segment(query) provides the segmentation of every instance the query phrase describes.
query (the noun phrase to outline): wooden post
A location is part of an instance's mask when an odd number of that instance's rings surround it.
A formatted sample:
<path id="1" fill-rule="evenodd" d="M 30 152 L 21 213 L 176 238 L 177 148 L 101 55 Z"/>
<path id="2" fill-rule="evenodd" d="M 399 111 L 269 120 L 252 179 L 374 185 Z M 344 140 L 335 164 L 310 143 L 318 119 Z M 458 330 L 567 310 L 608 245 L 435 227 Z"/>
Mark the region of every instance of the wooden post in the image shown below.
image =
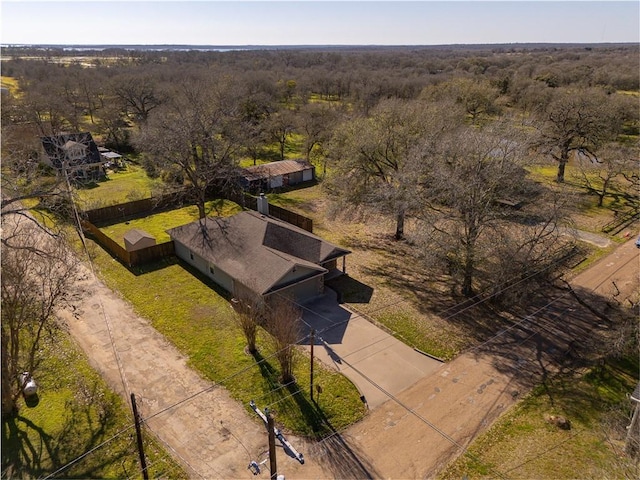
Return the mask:
<path id="1" fill-rule="evenodd" d="M 148 480 L 148 474 L 145 456 L 141 429 L 140 420 L 138 412 L 134 393 L 131 393 L 131 400 L 134 418 L 137 439 L 137 443 L 141 466 L 143 476 L 144 480 Z"/>
<path id="2" fill-rule="evenodd" d="M 270 480 L 277 480 L 277 467 L 276 456 L 275 433 L 274 424 L 273 419 L 270 413 L 268 408 L 265 408 L 265 415 L 267 419 L 268 439 L 269 452 L 270 468 Z"/>
<path id="3" fill-rule="evenodd" d="M 312 328 L 310 338 L 310 398 L 313 402 L 313 390 L 314 384 L 313 386 L 314 374 L 314 352 L 315 334 L 315 330 Z"/>

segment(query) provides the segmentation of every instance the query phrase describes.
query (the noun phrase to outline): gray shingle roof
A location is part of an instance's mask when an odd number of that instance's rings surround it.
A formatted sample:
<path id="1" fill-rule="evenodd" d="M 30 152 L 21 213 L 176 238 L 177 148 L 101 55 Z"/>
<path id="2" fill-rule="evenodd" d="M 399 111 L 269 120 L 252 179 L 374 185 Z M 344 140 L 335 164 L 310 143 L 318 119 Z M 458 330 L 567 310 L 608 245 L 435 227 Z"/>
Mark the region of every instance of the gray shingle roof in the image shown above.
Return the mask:
<path id="1" fill-rule="evenodd" d="M 41 137 L 42 145 L 46 153 L 54 167 L 61 169 L 65 161 L 69 161 L 71 167 L 78 166 L 84 166 L 100 164 L 104 162 L 101 157 L 97 146 L 89 132 L 81 133 L 69 133 L 45 137 Z"/>
<path id="2" fill-rule="evenodd" d="M 310 276 L 320 274 L 327 270 L 319 264 L 345 255 L 351 252 L 334 245 L 306 231 L 292 225 L 252 211 L 245 211 L 227 218 L 211 217 L 166 231 L 173 240 L 183 244 L 192 251 L 246 286 L 262 295 L 279 286 L 280 281 L 295 268 L 299 267 L 308 270 Z"/>
<path id="3" fill-rule="evenodd" d="M 45 151 L 55 168 L 61 169 L 65 161 L 69 161 L 71 167 L 80 166 L 86 166 L 104 163 L 104 160 L 100 156 L 98 148 L 89 132 L 71 133 L 52 136 L 41 137 L 42 144 Z M 83 154 L 79 157 L 74 156 L 80 152 Z"/>
<path id="4" fill-rule="evenodd" d="M 144 238 L 149 238 L 155 240 L 153 236 L 147 232 L 143 230 L 137 229 L 131 229 L 124 234 L 123 238 L 128 241 L 132 244 L 136 243 Z"/>

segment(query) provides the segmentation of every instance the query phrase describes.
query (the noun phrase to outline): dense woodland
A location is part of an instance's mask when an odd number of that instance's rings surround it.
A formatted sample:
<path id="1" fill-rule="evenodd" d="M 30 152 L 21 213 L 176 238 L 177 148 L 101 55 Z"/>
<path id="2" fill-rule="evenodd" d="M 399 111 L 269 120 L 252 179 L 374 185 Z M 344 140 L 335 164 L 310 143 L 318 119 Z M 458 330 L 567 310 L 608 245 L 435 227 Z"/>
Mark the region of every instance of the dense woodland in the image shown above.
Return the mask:
<path id="1" fill-rule="evenodd" d="M 137 51 L 114 48 L 83 52 L 55 49 L 3 48 L 2 75 L 16 80 L 16 89 L 2 97 L 3 182 L 20 185 L 13 198 L 54 192 L 54 175 L 41 167 L 40 136 L 89 130 L 100 143 L 127 155 L 145 167 L 148 175 L 162 178 L 168 188 L 188 188 L 204 217 L 204 201 L 211 188 L 233 189 L 238 166 L 301 156 L 315 165 L 325 191 L 341 215 L 382 215 L 394 222 L 389 237 L 415 246 L 415 261 L 444 279 L 453 294 L 471 298 L 482 291 L 503 307 L 517 304 L 557 276 L 573 248 L 573 240 L 562 233 L 570 224 L 571 193 L 563 187 L 566 166 L 571 163 L 580 168 L 583 188 L 599 198 L 600 206 L 613 188 L 619 196 L 621 210 L 637 212 L 640 58 L 638 45 L 529 46 L 272 49 L 233 51 Z M 555 183 L 533 181 L 531 167 L 552 164 L 557 170 Z M 12 199 L 2 200 L 6 212 Z"/>

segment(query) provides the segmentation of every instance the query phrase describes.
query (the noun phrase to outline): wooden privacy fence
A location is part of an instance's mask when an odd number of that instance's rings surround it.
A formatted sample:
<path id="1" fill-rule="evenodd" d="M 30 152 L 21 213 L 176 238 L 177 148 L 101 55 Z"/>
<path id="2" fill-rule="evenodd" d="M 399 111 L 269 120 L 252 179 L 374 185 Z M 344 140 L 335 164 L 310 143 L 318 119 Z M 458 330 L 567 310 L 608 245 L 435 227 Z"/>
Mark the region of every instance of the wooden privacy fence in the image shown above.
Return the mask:
<path id="1" fill-rule="evenodd" d="M 171 208 L 176 208 L 184 206 L 186 202 L 184 192 L 176 192 L 178 193 L 167 194 L 156 197 L 147 198 L 110 206 L 89 210 L 84 212 L 86 218 L 94 224 L 106 222 L 118 219 L 123 219 L 149 213 Z"/>
<path id="2" fill-rule="evenodd" d="M 305 230 L 313 234 L 313 223 L 312 219 L 275 205 L 269 203 L 269 215 L 275 218 L 282 220 Z M 243 207 L 257 211 L 257 197 L 255 197 L 246 193 L 233 193 L 223 196 L 227 199 L 237 203 Z"/>
<path id="3" fill-rule="evenodd" d="M 120 219 L 122 220 L 171 208 L 178 208 L 188 204 L 185 192 L 177 192 L 156 197 L 148 198 L 111 206 L 85 211 L 84 216 L 91 223 L 98 224 Z M 285 221 L 312 233 L 313 229 L 312 219 L 275 205 L 269 204 L 269 214 L 275 218 Z M 229 193 L 219 195 L 228 200 L 236 202 L 242 207 L 257 211 L 257 197 L 244 193 Z"/>
<path id="4" fill-rule="evenodd" d="M 84 231 L 89 233 L 108 251 L 128 267 L 136 266 L 175 254 L 175 249 L 173 241 L 163 243 L 130 252 L 100 230 L 94 223 L 104 223 L 116 220 L 122 221 L 128 218 L 142 216 L 171 208 L 178 208 L 187 204 L 185 191 L 139 200 L 117 205 L 90 210 L 83 212 L 82 226 Z M 269 216 L 282 220 L 312 233 L 313 229 L 312 219 L 275 205 L 269 204 Z M 257 211 L 257 198 L 245 193 L 232 193 L 220 196 L 226 199 L 236 202 L 244 208 L 248 208 Z"/>
<path id="5" fill-rule="evenodd" d="M 87 220 L 82 220 L 82 226 L 83 230 L 91 234 L 106 250 L 112 254 L 128 267 L 133 267 L 175 254 L 174 242 L 172 241 L 159 244 L 130 252 L 101 231 L 97 227 Z"/>
<path id="6" fill-rule="evenodd" d="M 269 205 L 269 215 L 284 221 L 290 223 L 311 233 L 313 233 L 313 224 L 312 219 L 280 207 L 270 204 Z"/>

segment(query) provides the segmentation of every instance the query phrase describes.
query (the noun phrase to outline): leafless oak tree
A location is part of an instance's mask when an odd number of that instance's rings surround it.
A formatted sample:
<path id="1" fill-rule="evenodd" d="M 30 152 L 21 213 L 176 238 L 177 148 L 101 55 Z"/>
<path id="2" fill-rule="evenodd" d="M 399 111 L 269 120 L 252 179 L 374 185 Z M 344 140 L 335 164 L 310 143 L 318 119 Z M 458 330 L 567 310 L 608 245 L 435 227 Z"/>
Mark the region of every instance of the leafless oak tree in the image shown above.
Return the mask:
<path id="1" fill-rule="evenodd" d="M 2 414 L 10 414 L 16 410 L 18 398 L 22 389 L 17 375 L 25 370 L 33 374 L 37 371 L 39 360 L 38 351 L 40 342 L 50 329 L 55 328 L 54 309 L 63 301 L 69 285 L 73 278 L 77 263 L 74 257 L 61 241 L 56 238 L 44 234 L 22 216 L 12 215 L 3 215 L 2 220 L 3 237 L 1 267 L 2 276 L 1 291 L 2 306 L 1 313 L 2 357 Z"/>
<path id="2" fill-rule="evenodd" d="M 235 181 L 237 173 L 237 162 L 235 156 L 238 149 L 237 110 L 231 79 L 221 78 L 206 82 L 202 81 L 185 82 L 179 86 L 166 104 L 154 112 L 142 129 L 136 141 L 138 148 L 155 164 L 161 168 L 175 169 L 183 175 L 186 186 L 191 193 L 193 202 L 197 205 L 201 219 L 206 217 L 205 204 L 208 193 L 214 185 L 220 188 L 230 188 Z"/>
<path id="3" fill-rule="evenodd" d="M 266 314 L 266 318 L 265 327 L 270 335 L 273 349 L 274 349 L 276 358 L 281 368 L 281 381 L 284 385 L 294 380 L 293 372 L 295 364 L 296 352 L 295 345 L 300 339 L 300 323 L 301 313 L 298 307 L 289 299 L 280 295 L 276 295 L 269 298 Z"/>

